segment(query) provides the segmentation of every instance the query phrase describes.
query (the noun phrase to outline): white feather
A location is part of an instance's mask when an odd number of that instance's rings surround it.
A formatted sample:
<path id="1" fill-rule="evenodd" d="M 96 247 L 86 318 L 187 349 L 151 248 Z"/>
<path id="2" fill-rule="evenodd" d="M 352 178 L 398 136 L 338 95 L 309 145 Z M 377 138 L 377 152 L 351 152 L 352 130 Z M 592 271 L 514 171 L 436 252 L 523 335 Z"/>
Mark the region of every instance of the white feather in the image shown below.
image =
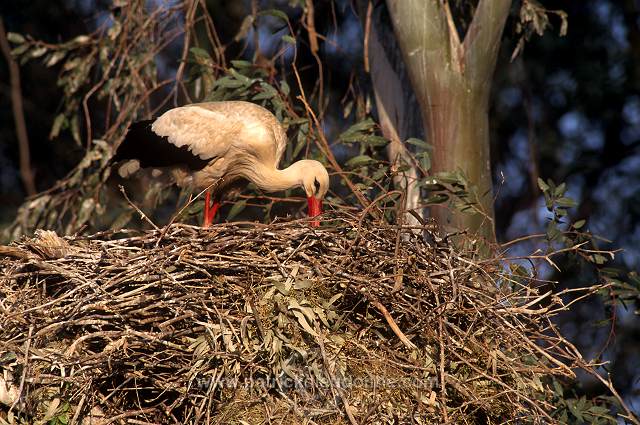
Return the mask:
<path id="1" fill-rule="evenodd" d="M 169 110 L 158 118 L 152 125 L 152 130 L 159 136 L 167 137 L 169 142 L 179 147 L 187 146 L 192 153 L 203 159 L 212 159 L 219 156 L 223 156 L 229 148 L 234 137 L 239 131 L 240 123 L 230 123 L 224 115 L 195 106 L 186 106 Z"/>
<path id="2" fill-rule="evenodd" d="M 214 102 L 195 104 L 171 109 L 159 117 L 152 125 L 152 130 L 159 136 L 167 137 L 169 142 L 179 147 L 187 146 L 192 153 L 203 159 L 213 159 L 227 156 L 234 147 L 241 150 L 244 155 L 252 155 L 264 162 L 277 166 L 286 146 L 286 135 L 280 123 L 268 110 L 256 104 L 230 101 L 231 102 Z"/>

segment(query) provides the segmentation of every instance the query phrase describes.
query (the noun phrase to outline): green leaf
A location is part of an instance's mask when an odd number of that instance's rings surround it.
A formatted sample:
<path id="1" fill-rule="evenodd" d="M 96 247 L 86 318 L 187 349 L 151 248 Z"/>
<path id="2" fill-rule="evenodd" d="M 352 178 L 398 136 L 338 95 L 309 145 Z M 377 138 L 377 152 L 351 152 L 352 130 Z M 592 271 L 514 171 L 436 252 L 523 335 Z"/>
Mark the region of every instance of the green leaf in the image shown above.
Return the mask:
<path id="1" fill-rule="evenodd" d="M 607 262 L 607 258 L 600 254 L 591 254 L 593 255 L 589 256 L 589 260 L 594 263 L 600 265 L 604 264 Z"/>
<path id="2" fill-rule="evenodd" d="M 361 121 L 351 126 L 346 131 L 341 134 L 340 139 L 344 137 L 370 130 L 375 126 L 374 121 L 370 118 Z"/>
<path id="3" fill-rule="evenodd" d="M 297 44 L 296 39 L 289 35 L 283 35 L 282 38 L 283 41 L 293 45 L 295 45 Z"/>
<path id="4" fill-rule="evenodd" d="M 70 41 L 71 44 L 77 44 L 77 45 L 81 44 L 85 44 L 91 41 L 91 37 L 86 35 L 79 35 Z M 119 25 L 115 25 L 116 27 Z"/>
<path id="5" fill-rule="evenodd" d="M 425 200 L 425 203 L 430 204 L 439 204 L 445 202 L 450 198 L 447 194 L 436 194 L 429 197 Z"/>
<path id="6" fill-rule="evenodd" d="M 561 26 L 559 31 L 559 35 L 564 37 L 567 33 L 568 29 L 568 24 L 567 13 L 561 10 L 557 10 L 556 13 L 560 18 L 561 20 Z"/>
<path id="7" fill-rule="evenodd" d="M 541 191 L 545 192 L 549 190 L 549 185 L 548 185 L 540 178 L 538 178 L 537 181 L 538 185 L 541 190 Z"/>
<path id="8" fill-rule="evenodd" d="M 74 115 L 71 120 L 71 131 L 73 139 L 79 144 L 81 143 L 80 126 L 79 117 L 78 115 Z"/>
<path id="9" fill-rule="evenodd" d="M 267 91 L 263 91 L 255 95 L 250 99 L 254 100 L 259 100 L 272 99 L 275 95 L 274 93 Z"/>
<path id="10" fill-rule="evenodd" d="M 432 146 L 426 142 L 420 139 L 416 138 L 410 138 L 406 140 L 405 139 L 405 143 L 413 145 L 425 150 L 431 150 Z"/>
<path id="11" fill-rule="evenodd" d="M 262 90 L 261 92 L 252 97 L 252 100 L 255 100 L 270 99 L 278 95 L 277 91 L 274 87 L 269 84 L 265 83 L 261 83 L 260 86 Z"/>
<path id="12" fill-rule="evenodd" d="M 37 58 L 42 56 L 49 50 L 45 47 L 37 47 L 39 48 L 32 49 L 29 53 L 29 57 L 33 58 Z"/>
<path id="13" fill-rule="evenodd" d="M 259 11 L 258 16 L 262 16 L 267 15 L 276 17 L 281 19 L 286 22 L 290 22 L 289 21 L 287 14 L 280 10 L 276 9 L 269 9 L 267 10 Z"/>
<path id="14" fill-rule="evenodd" d="M 463 183 L 459 174 L 451 172 L 441 172 L 436 175 L 438 181 L 447 184 Z"/>
<path id="15" fill-rule="evenodd" d="M 76 226 L 80 226 L 87 222 L 91 217 L 96 207 L 95 201 L 91 198 L 86 198 L 82 203 L 79 211 Z"/>
<path id="16" fill-rule="evenodd" d="M 253 83 L 256 80 L 252 80 L 248 77 L 244 75 L 239 73 L 239 72 L 232 68 L 229 68 L 229 73 L 235 78 L 240 81 L 241 81 L 247 86 Z"/>
<path id="17" fill-rule="evenodd" d="M 300 132 L 298 132 L 296 145 L 292 154 L 292 158 L 296 158 L 301 151 L 307 144 L 306 137 L 304 133 Z"/>
<path id="18" fill-rule="evenodd" d="M 243 87 L 246 85 L 241 81 L 237 80 L 227 76 L 228 77 L 224 77 L 217 79 L 214 83 L 216 87 L 229 88 L 235 89 L 236 88 Z"/>
<path id="19" fill-rule="evenodd" d="M 114 230 L 119 230 L 123 228 L 129 223 L 133 216 L 134 212 L 131 210 L 125 210 L 113 221 L 110 227 Z"/>
<path id="20" fill-rule="evenodd" d="M 110 40 L 116 40 L 117 37 L 121 34 L 122 30 L 122 26 L 121 22 L 117 21 L 115 21 L 111 28 L 107 31 L 107 35 Z M 76 39 L 73 40 L 79 43 L 84 43 L 87 41 L 81 41 Z"/>
<path id="21" fill-rule="evenodd" d="M 11 55 L 15 57 L 22 55 L 22 54 L 30 48 L 29 44 L 22 44 L 17 47 L 11 50 Z"/>
<path id="22" fill-rule="evenodd" d="M 559 397 L 563 397 L 564 391 L 563 387 L 561 386 L 559 382 L 557 382 L 554 378 L 553 383 L 553 385 L 555 394 L 559 396 Z"/>
<path id="23" fill-rule="evenodd" d="M 606 414 L 609 413 L 609 409 L 603 406 L 593 405 L 587 410 L 590 412 L 595 415 L 601 416 Z"/>
<path id="24" fill-rule="evenodd" d="M 19 44 L 23 43 L 26 41 L 24 37 L 20 34 L 12 32 L 8 32 L 6 35 L 8 41 L 12 43 Z"/>
<path id="25" fill-rule="evenodd" d="M 574 400 L 568 400 L 567 402 L 567 406 L 572 414 L 580 421 L 584 421 L 584 420 L 581 413 L 578 408 Z"/>
<path id="26" fill-rule="evenodd" d="M 374 161 L 370 156 L 366 155 L 361 155 L 354 157 L 347 161 L 346 164 L 348 167 L 355 168 L 366 165 Z"/>
<path id="27" fill-rule="evenodd" d="M 419 158 L 421 167 L 425 171 L 429 171 L 431 167 L 431 161 L 430 154 L 427 152 L 422 152 L 415 156 Z"/>
<path id="28" fill-rule="evenodd" d="M 576 206 L 578 206 L 577 205 L 576 201 L 570 198 L 567 197 L 558 198 L 555 202 L 557 206 L 565 208 L 572 208 Z"/>
<path id="29" fill-rule="evenodd" d="M 285 80 L 282 80 L 280 83 L 280 89 L 282 93 L 283 93 L 285 97 L 289 95 L 290 91 L 290 87 L 289 86 Z"/>
<path id="30" fill-rule="evenodd" d="M 573 224 L 574 229 L 579 229 L 583 227 L 585 225 L 586 221 L 587 220 L 581 219 L 583 220 L 579 220 L 574 223 Z"/>
<path id="31" fill-rule="evenodd" d="M 61 50 L 54 52 L 50 55 L 46 61 L 45 66 L 50 67 L 56 64 L 57 63 L 66 56 L 67 52 L 68 51 Z"/>
<path id="32" fill-rule="evenodd" d="M 58 136 L 63 125 L 65 123 L 66 119 L 65 115 L 63 113 L 59 114 L 58 114 L 54 120 L 49 136 L 50 140 Z"/>
<path id="33" fill-rule="evenodd" d="M 420 181 L 419 185 L 425 189 L 433 192 L 434 191 L 444 190 L 445 188 L 442 184 L 437 181 L 438 180 L 433 177 L 429 177 Z"/>
<path id="34" fill-rule="evenodd" d="M 236 202 L 235 202 L 228 214 L 227 216 L 227 220 L 230 221 L 245 209 L 247 201 L 245 200 L 241 200 Z"/>
<path id="35" fill-rule="evenodd" d="M 231 62 L 232 66 L 239 69 L 246 68 L 250 68 L 254 65 L 252 63 L 247 61 L 241 60 L 232 60 Z"/>
<path id="36" fill-rule="evenodd" d="M 82 57 L 77 57 L 70 60 L 65 61 L 63 68 L 64 71 L 69 71 L 75 68 L 80 65 L 81 65 L 82 61 Z"/>
<path id="37" fill-rule="evenodd" d="M 388 172 L 388 168 L 386 167 L 382 167 L 377 170 L 371 175 L 371 179 L 375 181 L 378 181 L 382 179 L 386 176 Z"/>
<path id="38" fill-rule="evenodd" d="M 562 233 L 557 227 L 557 223 L 553 221 L 550 221 L 547 230 L 546 234 L 549 241 L 554 241 L 561 237 Z"/>
<path id="39" fill-rule="evenodd" d="M 192 47 L 191 49 L 190 47 L 190 52 L 195 56 L 204 58 L 208 59 L 212 59 L 211 58 L 208 52 L 205 50 L 201 48 L 197 47 Z"/>
<path id="40" fill-rule="evenodd" d="M 390 141 L 385 138 L 380 136 L 370 135 L 366 135 L 361 137 L 359 141 L 360 143 L 365 144 L 376 147 L 386 146 L 389 142 Z"/>
<path id="41" fill-rule="evenodd" d="M 350 101 L 344 106 L 342 116 L 346 119 L 351 113 L 354 105 L 354 101 Z"/>

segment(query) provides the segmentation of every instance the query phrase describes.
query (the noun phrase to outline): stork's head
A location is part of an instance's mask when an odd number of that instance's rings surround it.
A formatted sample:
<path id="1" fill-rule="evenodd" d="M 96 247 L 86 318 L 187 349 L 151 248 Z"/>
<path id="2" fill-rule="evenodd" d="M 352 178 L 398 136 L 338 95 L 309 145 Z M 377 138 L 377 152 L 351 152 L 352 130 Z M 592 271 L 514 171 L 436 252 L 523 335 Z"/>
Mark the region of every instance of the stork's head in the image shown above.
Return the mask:
<path id="1" fill-rule="evenodd" d="M 306 193 L 308 201 L 308 213 L 310 217 L 314 217 L 322 213 L 322 200 L 326 194 L 329 188 L 329 176 L 327 170 L 320 162 L 313 160 L 302 160 L 302 179 L 301 184 Z M 311 224 L 319 227 L 319 222 L 315 221 Z"/>

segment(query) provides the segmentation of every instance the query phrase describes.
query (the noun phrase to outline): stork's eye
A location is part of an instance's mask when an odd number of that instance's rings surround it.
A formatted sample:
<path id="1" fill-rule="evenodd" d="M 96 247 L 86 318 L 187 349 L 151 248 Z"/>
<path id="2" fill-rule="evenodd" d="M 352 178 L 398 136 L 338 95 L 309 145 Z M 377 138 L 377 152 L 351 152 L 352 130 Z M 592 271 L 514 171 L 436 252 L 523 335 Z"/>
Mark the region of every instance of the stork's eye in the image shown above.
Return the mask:
<path id="1" fill-rule="evenodd" d="M 320 188 L 320 184 L 317 179 L 314 179 L 314 187 L 316 195 L 318 192 L 319 194 Z"/>

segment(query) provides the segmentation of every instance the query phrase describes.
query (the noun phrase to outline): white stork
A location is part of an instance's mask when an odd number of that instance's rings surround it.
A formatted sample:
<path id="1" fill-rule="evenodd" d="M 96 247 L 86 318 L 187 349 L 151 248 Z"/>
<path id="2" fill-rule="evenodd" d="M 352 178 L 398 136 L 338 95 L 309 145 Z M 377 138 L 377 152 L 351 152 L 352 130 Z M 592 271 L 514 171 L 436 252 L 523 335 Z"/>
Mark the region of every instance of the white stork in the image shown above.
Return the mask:
<path id="1" fill-rule="evenodd" d="M 128 160 L 119 167 L 118 171 L 121 177 L 128 177 L 142 167 L 169 168 L 178 186 L 191 188 L 200 191 L 213 186 L 213 196 L 207 190 L 205 200 L 203 227 L 210 226 L 219 207 L 222 194 L 234 183 L 243 178 L 252 182 L 261 189 L 268 192 L 284 190 L 299 186 L 303 188 L 307 196 L 309 217 L 314 217 L 322 213 L 322 200 L 329 188 L 329 176 L 324 166 L 316 160 L 301 160 L 282 170 L 277 168 L 287 142 L 286 133 L 274 115 L 259 105 L 242 101 L 225 101 L 193 104 L 171 109 L 156 119 L 133 123 L 112 159 L 113 162 Z M 313 225 L 318 226 L 320 222 L 314 221 Z"/>

